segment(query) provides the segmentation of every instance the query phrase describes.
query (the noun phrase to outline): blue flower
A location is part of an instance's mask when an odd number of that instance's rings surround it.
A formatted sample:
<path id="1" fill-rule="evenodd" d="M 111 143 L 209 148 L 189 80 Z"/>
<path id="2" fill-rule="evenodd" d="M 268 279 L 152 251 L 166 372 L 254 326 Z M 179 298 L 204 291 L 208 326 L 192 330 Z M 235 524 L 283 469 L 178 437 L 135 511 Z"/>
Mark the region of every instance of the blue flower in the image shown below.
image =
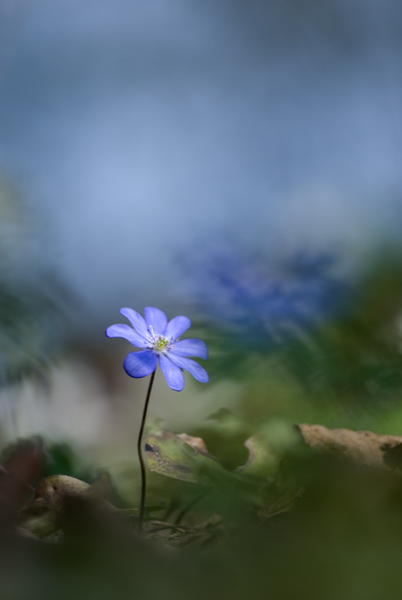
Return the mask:
<path id="1" fill-rule="evenodd" d="M 184 378 L 182 369 L 186 370 L 197 380 L 204 383 L 209 382 L 209 377 L 204 368 L 188 357 L 193 356 L 206 359 L 208 355 L 207 345 L 199 339 L 178 339 L 191 325 L 191 320 L 184 316 L 177 316 L 168 322 L 166 316 L 161 310 L 147 306 L 144 310 L 144 318 L 131 308 L 122 308 L 119 312 L 130 321 L 132 328 L 123 324 L 118 324 L 107 327 L 106 336 L 111 337 L 121 337 L 126 339 L 134 346 L 144 350 L 129 353 L 126 357 L 124 363 L 124 368 L 128 375 L 135 378 L 141 378 L 149 375 L 156 370 L 158 362 L 168 384 L 174 391 L 181 391 L 184 386 Z"/>
<path id="2" fill-rule="evenodd" d="M 312 254 L 300 252 L 280 264 L 273 264 L 230 245 L 202 255 L 197 248 L 197 255 L 187 254 L 188 276 L 186 281 L 192 281 L 200 312 L 218 322 L 213 327 L 225 328 L 225 336 L 232 334 L 241 340 L 242 352 L 246 348 L 272 350 L 292 341 L 304 341 L 306 335 L 343 310 L 350 295 L 350 285 L 335 275 L 336 257 L 328 253 Z"/>

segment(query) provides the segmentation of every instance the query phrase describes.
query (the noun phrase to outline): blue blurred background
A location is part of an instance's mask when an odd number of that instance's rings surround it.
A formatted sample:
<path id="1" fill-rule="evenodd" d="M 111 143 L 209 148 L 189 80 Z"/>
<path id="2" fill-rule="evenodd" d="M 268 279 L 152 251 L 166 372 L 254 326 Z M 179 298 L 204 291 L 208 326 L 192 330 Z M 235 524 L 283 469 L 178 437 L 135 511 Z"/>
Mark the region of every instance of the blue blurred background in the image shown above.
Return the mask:
<path id="1" fill-rule="evenodd" d="M 0 165 L 4 175 L 24 194 L 41 241 L 41 262 L 55 269 L 87 305 L 89 318 L 103 318 L 122 304 L 166 306 L 168 302 L 182 300 L 183 289 L 177 292 L 178 271 L 174 257 L 191 246 L 201 252 L 225 235 L 270 257 L 302 248 L 334 250 L 353 265 L 374 244 L 399 239 L 401 221 L 402 145 L 401 94 L 402 10 L 397 0 L 222 1 L 186 2 L 179 0 L 139 2 L 116 0 L 1 1 Z"/>

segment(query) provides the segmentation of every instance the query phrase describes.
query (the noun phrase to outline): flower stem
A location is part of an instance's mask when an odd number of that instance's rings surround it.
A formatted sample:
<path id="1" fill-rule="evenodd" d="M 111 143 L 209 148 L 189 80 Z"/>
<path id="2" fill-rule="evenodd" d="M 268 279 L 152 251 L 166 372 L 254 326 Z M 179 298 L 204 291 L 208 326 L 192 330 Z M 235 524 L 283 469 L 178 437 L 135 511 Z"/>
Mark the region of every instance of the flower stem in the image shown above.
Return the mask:
<path id="1" fill-rule="evenodd" d="M 142 453 L 142 440 L 145 424 L 147 413 L 148 406 L 155 374 L 156 369 L 151 375 L 151 376 L 147 393 L 144 406 L 140 430 L 139 433 L 137 446 L 139 459 L 141 468 L 141 475 L 142 481 L 140 506 L 138 528 L 139 533 L 142 533 L 143 525 L 145 503 L 146 487 L 146 475 L 145 464 L 144 459 Z"/>

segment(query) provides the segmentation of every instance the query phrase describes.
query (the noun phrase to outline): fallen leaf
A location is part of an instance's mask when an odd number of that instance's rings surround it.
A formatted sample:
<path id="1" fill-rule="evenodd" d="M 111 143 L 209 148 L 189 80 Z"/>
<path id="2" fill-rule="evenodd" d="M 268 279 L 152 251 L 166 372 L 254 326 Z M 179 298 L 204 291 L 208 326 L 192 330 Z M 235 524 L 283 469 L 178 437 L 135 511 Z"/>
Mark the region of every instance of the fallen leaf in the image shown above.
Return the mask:
<path id="1" fill-rule="evenodd" d="M 185 481 L 207 485 L 211 485 L 209 474 L 210 472 L 221 473 L 225 471 L 218 461 L 212 456 L 208 452 L 202 439 L 193 437 L 186 434 L 181 434 L 177 435 L 167 431 L 161 431 L 149 435 L 145 441 L 145 456 L 150 470 L 166 476 Z"/>
<path id="2" fill-rule="evenodd" d="M 398 436 L 384 435 L 376 434 L 369 431 L 355 431 L 347 429 L 328 429 L 321 425 L 298 424 L 296 427 L 300 432 L 306 445 L 321 452 L 340 455 L 348 458 L 359 464 L 382 469 L 391 470 L 393 449 L 402 444 L 402 437 Z M 398 450 L 394 450 L 396 455 Z"/>

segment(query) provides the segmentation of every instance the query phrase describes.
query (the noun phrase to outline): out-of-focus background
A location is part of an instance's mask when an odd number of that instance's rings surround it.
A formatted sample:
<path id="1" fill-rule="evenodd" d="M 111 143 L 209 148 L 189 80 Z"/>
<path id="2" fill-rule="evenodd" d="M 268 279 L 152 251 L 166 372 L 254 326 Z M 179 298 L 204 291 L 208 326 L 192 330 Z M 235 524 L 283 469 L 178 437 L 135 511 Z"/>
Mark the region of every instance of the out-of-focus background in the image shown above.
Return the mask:
<path id="1" fill-rule="evenodd" d="M 394 0 L 37 0 L 0 0 L 0 600 L 106 600 L 305 599 L 312 600 L 400 599 L 402 437 L 376 437 L 380 434 L 402 436 L 402 5 Z M 188 315 L 193 325 L 184 337 L 202 338 L 208 345 L 209 384 L 198 383 L 186 372 L 183 392 L 172 392 L 158 369 L 148 415 L 145 448 L 148 461 L 144 537 L 136 531 L 141 484 L 136 448 L 139 423 L 149 378 L 132 379 L 123 371 L 123 359 L 133 348 L 125 339 L 105 338 L 106 327 L 127 321 L 118 310 L 129 306 L 142 314 L 144 306 L 157 306 L 169 316 Z M 321 448 L 337 450 L 342 458 L 310 452 L 300 431 L 321 435 Z M 310 424 L 374 432 L 359 434 L 314 427 Z M 353 454 L 356 466 L 343 460 Z"/>
<path id="2" fill-rule="evenodd" d="M 318 419 L 329 424 L 371 426 L 401 433 L 399 331 L 401 308 L 400 234 L 402 223 L 402 130 L 401 107 L 402 8 L 397 0 L 254 0 L 187 2 L 180 0 L 137 2 L 125 0 L 2 0 L 0 6 L 0 289 L 1 356 L 0 435 L 3 443 L 32 433 L 73 444 L 91 460 L 110 466 L 134 458 L 134 441 L 147 381 L 129 379 L 121 367 L 125 354 L 133 348 L 124 340 L 104 338 L 105 327 L 125 320 L 118 312 L 121 307 L 158 306 L 170 317 L 184 313 L 193 319 L 191 334 L 209 342 L 211 384 L 202 386 L 186 375 L 185 391 L 172 393 L 159 373 L 150 411 L 150 423 L 179 431 L 223 408 L 256 419 L 279 415 L 289 421 Z"/>

